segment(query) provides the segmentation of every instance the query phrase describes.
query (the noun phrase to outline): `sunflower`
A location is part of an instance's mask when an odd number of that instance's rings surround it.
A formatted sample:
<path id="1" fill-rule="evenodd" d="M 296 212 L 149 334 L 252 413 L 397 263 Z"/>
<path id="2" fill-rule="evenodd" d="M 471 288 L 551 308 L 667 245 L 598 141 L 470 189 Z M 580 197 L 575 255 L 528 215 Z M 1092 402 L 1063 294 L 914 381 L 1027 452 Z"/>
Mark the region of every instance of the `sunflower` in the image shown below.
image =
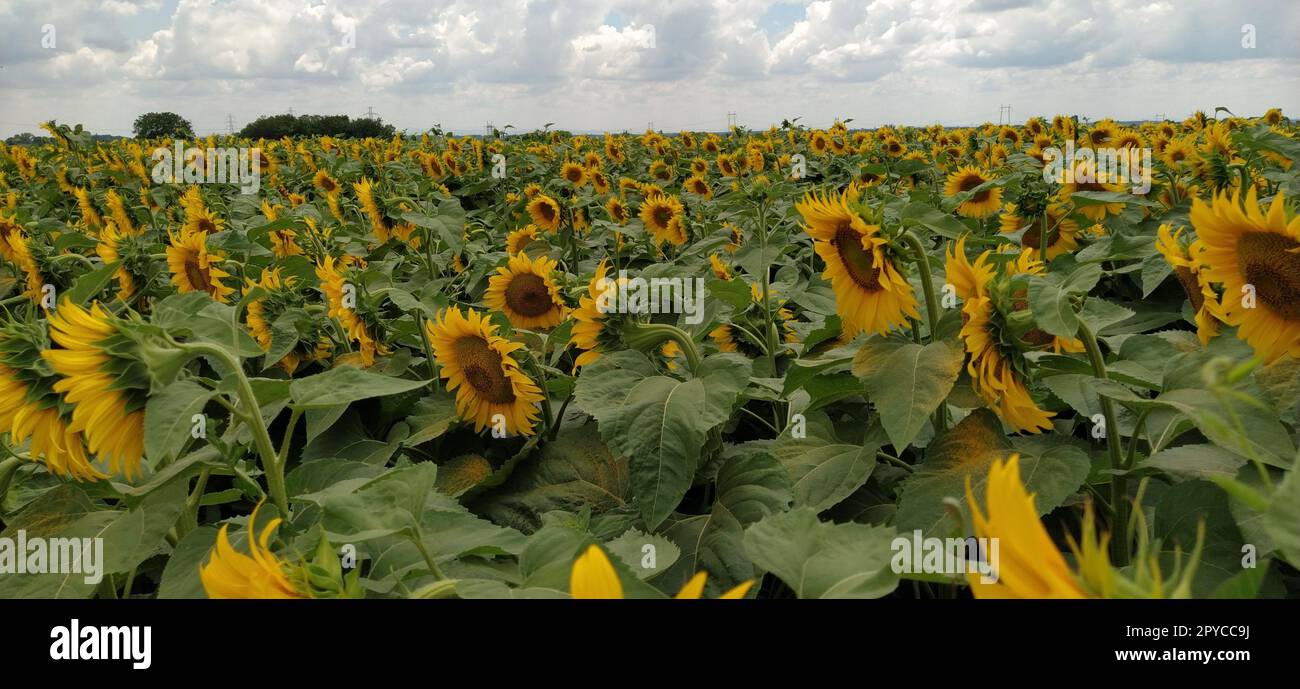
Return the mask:
<path id="1" fill-rule="evenodd" d="M 359 182 L 354 183 L 353 187 L 363 211 L 371 224 L 372 232 L 381 243 L 386 242 L 390 233 L 382 211 L 375 200 L 373 188 L 374 184 L 369 178 L 364 178 Z"/>
<path id="2" fill-rule="evenodd" d="M 1281 109 L 1275 107 L 1268 110 L 1263 117 L 1266 124 L 1273 125 L 1280 125 L 1284 118 L 1283 113 Z"/>
<path id="3" fill-rule="evenodd" d="M 338 183 L 338 179 L 331 178 L 329 173 L 324 170 L 316 170 L 316 175 L 312 179 L 312 185 L 322 191 L 327 196 L 337 196 L 342 193 L 343 187 Z"/>
<path id="4" fill-rule="evenodd" d="M 732 275 L 730 269 L 721 259 L 717 253 L 710 253 L 709 258 L 711 268 L 715 278 L 722 280 L 732 280 Z"/>
<path id="5" fill-rule="evenodd" d="M 990 216 L 997 211 L 1001 204 L 1002 190 L 999 186 L 977 192 L 961 203 L 956 210 L 960 216 L 979 219 Z M 944 190 L 945 196 L 952 197 L 978 187 L 994 179 L 985 171 L 970 164 L 948 174 Z"/>
<path id="6" fill-rule="evenodd" d="M 106 464 L 112 474 L 122 473 L 128 480 L 139 471 L 143 454 L 144 424 L 144 401 L 137 388 L 124 386 L 121 372 L 124 368 L 113 352 L 113 341 L 118 332 L 110 316 L 95 302 L 89 311 L 66 299 L 48 318 L 51 338 L 59 347 L 45 350 L 42 355 L 61 378 L 52 387 L 73 407 L 68 431 L 84 434 L 90 451 Z"/>
<path id="7" fill-rule="evenodd" d="M 51 377 L 42 375 L 31 365 L 40 359 L 40 351 L 47 346 L 43 326 L 37 331 L 31 326 L 13 324 L 0 331 L 0 434 L 9 434 L 11 444 L 20 445 L 30 439 L 28 454 L 33 460 L 43 460 L 48 470 L 57 475 L 70 477 L 77 481 L 102 479 L 108 476 L 92 466 L 85 449 L 81 434 L 70 429 L 61 410 L 58 394 L 53 391 Z"/>
<path id="8" fill-rule="evenodd" d="M 966 300 L 962 311 L 964 323 L 960 332 L 966 352 L 971 356 L 967 366 L 975 390 L 1002 419 L 1018 431 L 1037 433 L 1051 428 L 1050 418 L 1054 415 L 1039 408 L 1030 395 L 1007 352 L 1003 348 L 999 334 L 1002 328 L 995 322 L 996 309 L 990 296 L 978 296 Z"/>
<path id="9" fill-rule="evenodd" d="M 230 275 L 217 266 L 225 259 L 222 254 L 208 251 L 206 244 L 207 234 L 183 228 L 180 234 L 170 234 L 170 244 L 166 250 L 168 264 L 172 277 L 172 282 L 180 292 L 202 291 L 207 293 L 217 301 L 224 303 L 235 290 L 223 284 L 220 279 Z"/>
<path id="10" fill-rule="evenodd" d="M 575 189 L 579 189 L 586 185 L 588 178 L 588 171 L 584 166 L 576 163 L 566 162 L 561 166 L 561 177 L 570 183 Z"/>
<path id="11" fill-rule="evenodd" d="M 31 249 L 30 239 L 21 229 L 7 236 L 8 253 L 12 256 L 11 260 L 22 270 L 25 276 L 25 289 L 23 295 L 38 303 L 42 295 L 42 289 L 45 283 L 34 255 Z"/>
<path id="12" fill-rule="evenodd" d="M 630 217 L 629 211 L 621 199 L 616 196 L 610 196 L 604 206 L 608 215 L 610 220 L 620 225 L 625 225 Z"/>
<path id="13" fill-rule="evenodd" d="M 506 249 L 508 254 L 514 254 L 522 252 L 528 245 L 539 239 L 536 225 L 529 225 L 515 230 L 509 233 L 506 240 Z"/>
<path id="14" fill-rule="evenodd" d="M 115 263 L 119 263 L 113 275 L 119 283 L 118 299 L 124 301 L 128 299 L 133 295 L 135 290 L 134 277 L 122 260 L 122 254 L 123 244 L 140 233 L 134 231 L 130 232 L 120 231 L 114 222 L 110 221 L 105 226 L 104 230 L 100 234 L 99 241 L 96 246 L 96 253 L 106 266 Z"/>
<path id="15" fill-rule="evenodd" d="M 270 537 L 283 520 L 276 518 L 265 525 L 257 539 L 253 537 L 257 515 L 262 503 L 258 503 L 249 519 L 247 526 L 249 556 L 234 549 L 228 538 L 228 523 L 222 526 L 206 564 L 200 565 L 200 579 L 209 598 L 216 599 L 299 599 L 311 597 L 304 589 L 294 584 L 288 574 L 291 565 L 279 559 L 269 550 Z"/>
<path id="16" fill-rule="evenodd" d="M 534 224 L 538 227 L 548 232 L 554 232 L 559 228 L 561 221 L 561 210 L 557 201 L 546 194 L 536 193 L 527 204 L 526 209 Z"/>
<path id="17" fill-rule="evenodd" d="M 567 310 L 560 292 L 551 275 L 557 263 L 544 256 L 534 260 L 524 253 L 511 254 L 506 266 L 498 268 L 498 274 L 491 277 L 483 299 L 487 307 L 504 312 L 514 327 L 525 329 L 549 329 L 562 322 Z"/>
<path id="18" fill-rule="evenodd" d="M 206 208 L 195 208 L 186 212 L 186 218 L 182 230 L 187 232 L 206 235 L 221 232 L 225 221 Z"/>
<path id="19" fill-rule="evenodd" d="M 1051 261 L 1062 254 L 1072 252 L 1079 247 L 1077 239 L 1080 232 L 1079 224 L 1070 217 L 1064 204 L 1058 203 L 1049 204 L 1044 215 L 1026 219 L 1020 215 L 1016 204 L 1008 204 L 1004 206 L 999 220 L 1001 233 L 1012 234 L 1024 229 L 1021 239 L 1022 245 L 1042 252 L 1046 260 Z M 1042 247 L 1042 235 L 1045 229 L 1050 240 L 1046 247 Z"/>
<path id="20" fill-rule="evenodd" d="M 607 291 L 616 289 L 619 283 L 606 277 L 607 265 L 603 260 L 597 267 L 595 274 L 589 283 L 586 294 L 580 297 L 578 308 L 572 312 L 571 316 L 575 322 L 571 330 L 570 342 L 577 348 L 584 351 L 575 359 L 575 368 L 590 364 L 598 359 L 605 343 L 611 338 L 612 333 L 606 330 L 606 321 L 608 314 L 599 307 Z M 613 293 L 604 299 L 609 301 Z"/>
<path id="21" fill-rule="evenodd" d="M 846 193 L 819 196 L 811 192 L 795 205 L 805 223 L 805 230 L 814 240 L 814 249 L 827 265 L 822 276 L 830 281 L 836 297 L 836 310 L 842 320 L 845 330 L 852 334 L 865 330 L 869 334 L 883 333 L 906 322 L 908 317 L 919 318 L 914 290 L 900 272 L 887 252 L 891 245 L 878 226 L 868 224 L 848 205 L 857 200 L 858 192 L 852 187 Z"/>
<path id="22" fill-rule="evenodd" d="M 1204 250 L 1203 243 L 1199 239 L 1186 248 L 1180 240 L 1186 228 L 1180 228 L 1175 232 L 1168 223 L 1159 226 L 1155 246 L 1172 268 L 1175 276 L 1185 292 L 1193 309 L 1198 330 L 1198 336 L 1203 345 L 1219 333 L 1220 325 L 1218 296 L 1208 278 L 1208 272 L 1197 258 Z"/>
<path id="23" fill-rule="evenodd" d="M 570 577 L 570 596 L 575 599 L 624 599 L 623 589 L 618 575 L 609 559 L 601 548 L 592 544 L 574 562 Z M 707 572 L 699 571 L 676 594 L 675 599 L 701 599 L 707 582 Z M 721 594 L 718 599 L 743 599 L 753 584 L 753 580 L 748 580 Z"/>
<path id="24" fill-rule="evenodd" d="M 980 509 L 972 489 L 970 475 L 966 477 L 966 498 L 971 514 L 976 537 L 984 539 L 998 539 L 998 556 L 994 562 L 998 581 L 985 584 L 978 573 L 967 574 L 973 595 L 977 598 L 1084 598 L 1091 597 L 1072 572 L 1040 521 L 1033 494 L 1028 494 L 1020 478 L 1019 457 L 1014 454 L 1005 461 L 995 460 L 990 467 L 985 492 L 986 513 Z M 1087 549 L 1090 556 L 1102 559 L 1109 569 L 1109 561 L 1102 546 L 1101 550 Z M 1089 559 L 1087 565 L 1093 564 L 1095 560 Z"/>
<path id="25" fill-rule="evenodd" d="M 268 319 L 268 302 L 275 299 L 285 290 L 292 287 L 297 279 L 291 276 L 287 278 L 282 277 L 280 268 L 269 269 L 264 267 L 258 281 L 247 280 L 244 291 L 246 295 L 259 287 L 268 294 L 248 301 L 246 311 L 246 322 L 249 330 L 264 352 L 270 351 L 274 338 L 272 324 Z M 278 363 L 290 376 L 294 373 L 301 361 L 299 354 L 295 351 L 290 351 Z"/>
<path id="26" fill-rule="evenodd" d="M 447 389 L 456 391 L 456 407 L 461 419 L 474 422 L 476 432 L 503 421 L 507 432 L 530 436 L 535 434 L 534 423 L 539 413 L 536 405 L 543 397 L 536 383 L 521 371 L 512 353 L 524 347 L 522 343 L 512 342 L 495 334 L 497 326 L 471 308 L 466 316 L 456 306 L 439 313 L 437 322 L 427 321 L 425 327 L 443 378 L 447 379 Z"/>
<path id="27" fill-rule="evenodd" d="M 1124 192 L 1126 187 L 1113 178 L 1113 173 L 1103 170 L 1098 170 L 1096 163 L 1087 159 L 1077 162 L 1070 180 L 1061 186 L 1060 197 L 1062 201 L 1069 201 L 1075 192 Z M 1078 212 L 1094 222 L 1101 222 L 1109 215 L 1117 215 L 1123 211 L 1125 203 L 1095 203 L 1087 205 L 1076 204 Z"/>
<path id="28" fill-rule="evenodd" d="M 320 282 L 320 289 L 327 299 L 329 308 L 328 315 L 338 320 L 348 338 L 358 345 L 360 362 L 365 368 L 373 365 L 375 356 L 388 354 L 390 350 L 384 342 L 374 339 L 365 321 L 355 310 L 356 303 L 349 305 L 345 302 L 345 287 L 350 284 L 346 272 L 346 265 L 341 261 L 337 262 L 333 256 L 326 256 L 323 262 L 316 267 L 315 273 Z"/>
<path id="29" fill-rule="evenodd" d="M 1196 151 L 1195 147 L 1186 141 L 1181 139 L 1170 141 L 1161 153 L 1162 160 L 1172 168 L 1179 168 L 1185 165 L 1195 164 L 1199 159 L 1199 155 Z"/>
<path id="30" fill-rule="evenodd" d="M 734 177 L 738 175 L 738 168 L 733 157 L 725 154 L 719 154 L 716 158 L 716 163 L 719 171 L 723 176 L 730 177 Z"/>
<path id="31" fill-rule="evenodd" d="M 666 239 L 676 245 L 685 243 L 685 237 L 681 225 L 681 219 L 683 212 L 683 205 L 677 197 L 660 194 L 655 194 L 646 198 L 641 207 L 639 216 L 646 228 L 650 230 L 654 237 L 656 244 L 662 244 Z"/>
<path id="32" fill-rule="evenodd" d="M 1223 284 L 1224 296 L 1221 306 L 1222 321 L 1238 327 L 1238 337 L 1247 341 L 1259 356 L 1269 363 L 1288 353 L 1293 357 L 1300 357 L 1300 216 L 1288 217 L 1283 193 L 1279 192 L 1265 214 L 1258 203 L 1256 191 L 1252 186 L 1247 193 L 1243 210 L 1240 193 L 1215 195 L 1211 204 L 1194 198 L 1190 218 L 1204 249 L 1197 258 L 1205 264 L 1208 281 Z"/>
<path id="33" fill-rule="evenodd" d="M 706 179 L 701 176 L 693 175 L 686 180 L 683 189 L 688 193 L 692 193 L 707 199 L 713 198 L 713 191 Z"/>

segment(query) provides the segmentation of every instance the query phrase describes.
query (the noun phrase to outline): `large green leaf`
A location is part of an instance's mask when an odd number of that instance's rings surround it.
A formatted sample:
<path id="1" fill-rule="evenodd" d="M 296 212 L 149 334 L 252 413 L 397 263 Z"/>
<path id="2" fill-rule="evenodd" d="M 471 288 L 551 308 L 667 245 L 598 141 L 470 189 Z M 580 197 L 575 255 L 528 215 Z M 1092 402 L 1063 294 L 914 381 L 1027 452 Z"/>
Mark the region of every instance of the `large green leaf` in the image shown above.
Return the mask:
<path id="1" fill-rule="evenodd" d="M 587 506 L 597 513 L 624 505 L 632 499 L 627 459 L 614 457 L 598 435 L 589 428 L 566 426 L 555 440 L 544 445 L 538 453 L 516 469 L 504 484 L 481 497 L 472 506 L 476 511 L 496 521 L 529 533 L 540 528 L 543 514 L 556 510 L 578 511 Z"/>
<path id="2" fill-rule="evenodd" d="M 838 524 L 818 521 L 816 512 L 809 508 L 797 508 L 791 511 L 772 515 L 751 526 L 745 531 L 744 546 L 755 564 L 777 576 L 801 598 L 878 598 L 892 592 L 898 584 L 898 576 L 891 567 L 891 544 L 896 532 L 893 528 L 852 523 Z"/>
<path id="3" fill-rule="evenodd" d="M 144 447 L 146 455 L 155 466 L 161 461 L 173 459 L 185 444 L 192 431 L 192 417 L 201 411 L 214 394 L 212 390 L 192 380 L 177 380 L 150 396 L 145 408 L 144 425 Z"/>
<path id="4" fill-rule="evenodd" d="M 960 345 L 937 341 L 924 346 L 912 343 L 904 343 L 886 352 L 879 349 L 862 348 L 860 355 L 864 352 L 884 354 L 880 362 L 868 361 L 863 358 L 855 359 L 856 370 L 868 370 L 872 373 L 864 378 L 868 394 L 876 409 L 892 445 L 900 451 L 906 448 L 926 424 L 929 417 L 947 397 L 961 372 L 964 354 Z"/>
<path id="5" fill-rule="evenodd" d="M 808 506 L 819 512 L 836 505 L 866 483 L 876 464 L 876 454 L 882 443 L 880 438 L 871 439 L 863 444 L 843 443 L 836 438 L 833 422 L 824 412 L 810 412 L 805 416 L 803 437 L 795 437 L 796 425 L 791 426 L 774 443 L 771 451 L 787 472 L 793 488 L 794 505 Z"/>
<path id="6" fill-rule="evenodd" d="M 787 508 L 791 500 L 790 483 L 785 471 L 773 457 L 759 447 L 734 448 L 720 468 L 716 480 L 717 498 L 707 514 L 685 518 L 672 523 L 665 534 L 681 547 L 682 555 L 678 562 L 663 578 L 663 585 L 671 591 L 681 586 L 698 571 L 707 571 L 706 594 L 712 597 L 744 581 L 755 578 L 756 573 L 743 545 L 744 527 Z"/>
<path id="7" fill-rule="evenodd" d="M 1039 327 L 1047 333 L 1064 338 L 1073 338 L 1078 330 L 1078 318 L 1071 303 L 1071 295 L 1089 291 L 1098 281 L 1103 273 L 1100 264 L 1084 264 L 1075 269 L 1068 277 L 1062 278 L 1059 273 L 1048 273 L 1039 278 L 1030 280 L 1028 294 L 1030 308 Z"/>
<path id="8" fill-rule="evenodd" d="M 656 528 L 670 515 L 693 482 L 711 422 L 720 412 L 709 408 L 705 383 L 699 378 L 686 381 L 653 373 L 654 369 L 642 353 L 632 351 L 622 351 L 605 356 L 586 368 L 579 379 L 575 394 L 578 405 L 597 420 L 600 433 L 613 453 L 629 458 L 632 491 L 647 527 Z"/>
<path id="9" fill-rule="evenodd" d="M 339 366 L 325 372 L 293 380 L 290 386 L 290 393 L 294 407 L 305 409 L 324 408 L 348 403 L 359 400 L 401 393 L 426 385 L 428 381 L 400 379 L 349 366 Z"/>
<path id="10" fill-rule="evenodd" d="M 980 409 L 973 412 L 954 427 L 934 440 L 927 449 L 927 457 L 920 469 L 903 483 L 895 525 L 901 531 L 922 530 L 926 536 L 947 537 L 962 529 L 947 501 L 956 500 L 959 515 L 966 515 L 965 485 L 969 479 L 975 499 L 982 502 L 989 469 L 995 460 L 1004 459 L 1017 452 L 1020 456 L 1021 477 L 1028 491 L 1034 494 L 1039 513 L 1044 514 L 1060 505 L 1082 485 L 1088 474 L 1090 463 L 1088 455 L 1078 447 L 1060 442 L 1058 438 L 1020 439 L 1014 444 L 1003 435 L 1000 421 L 988 409 Z"/>

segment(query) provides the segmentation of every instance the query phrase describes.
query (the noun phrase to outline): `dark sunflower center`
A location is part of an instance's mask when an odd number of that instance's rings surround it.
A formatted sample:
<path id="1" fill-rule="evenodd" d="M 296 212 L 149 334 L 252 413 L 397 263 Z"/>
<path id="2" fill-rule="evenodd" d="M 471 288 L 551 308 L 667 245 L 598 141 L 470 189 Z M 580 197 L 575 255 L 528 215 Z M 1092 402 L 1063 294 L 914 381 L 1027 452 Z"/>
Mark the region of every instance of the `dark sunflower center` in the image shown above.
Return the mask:
<path id="1" fill-rule="evenodd" d="M 567 174 L 567 180 L 573 183 L 577 183 L 581 179 L 582 175 L 582 171 L 578 169 L 570 169 Z"/>
<path id="2" fill-rule="evenodd" d="M 195 290 L 209 292 L 213 290 L 208 271 L 201 268 L 197 263 L 197 258 L 191 258 L 186 260 L 184 269 L 188 280 Z"/>
<path id="3" fill-rule="evenodd" d="M 209 219 L 205 218 L 201 218 L 197 224 L 198 229 L 203 232 L 209 234 L 214 232 L 216 228 L 213 222 Z"/>
<path id="4" fill-rule="evenodd" d="M 515 400 L 512 386 L 504 374 L 501 355 L 489 347 L 482 337 L 466 337 L 457 340 L 454 345 L 457 360 L 461 362 L 461 367 L 467 383 L 485 400 L 492 403 L 509 403 Z"/>
<path id="5" fill-rule="evenodd" d="M 832 241 L 836 248 L 844 264 L 846 270 L 855 283 L 867 291 L 879 291 L 881 287 L 879 280 L 879 270 L 873 266 L 873 255 L 862 247 L 861 236 L 845 223 L 838 228 Z"/>
<path id="6" fill-rule="evenodd" d="M 1204 298 L 1197 280 L 1191 270 L 1186 267 L 1179 266 L 1174 268 L 1174 274 L 1186 293 L 1191 304 L 1194 312 L 1199 312 L 1204 302 Z"/>
<path id="7" fill-rule="evenodd" d="M 553 220 L 555 216 L 555 212 L 552 206 L 548 203 L 540 203 L 538 206 L 538 212 L 545 220 L 549 221 Z"/>
<path id="8" fill-rule="evenodd" d="M 1240 237 L 1238 245 L 1238 265 L 1248 284 L 1253 286 L 1259 301 L 1266 305 L 1275 314 L 1287 321 L 1300 322 L 1300 242 L 1279 234 L 1263 232 L 1247 232 Z"/>
<path id="9" fill-rule="evenodd" d="M 976 175 L 968 175 L 960 181 L 959 187 L 959 191 L 964 192 L 976 188 L 986 181 L 982 176 Z M 973 195 L 968 201 L 978 203 L 985 201 L 989 195 L 989 190 L 984 190 Z"/>
<path id="10" fill-rule="evenodd" d="M 665 206 L 658 206 L 652 210 L 652 217 L 657 227 L 666 227 L 671 218 L 671 210 Z"/>
<path id="11" fill-rule="evenodd" d="M 1089 134 L 1091 142 L 1095 145 L 1106 143 L 1109 139 L 1108 134 L 1103 131 L 1095 130 Z"/>
<path id="12" fill-rule="evenodd" d="M 505 291 L 505 298 L 507 305 L 516 312 L 527 316 L 534 317 L 542 315 L 552 308 L 553 302 L 543 278 L 533 274 L 525 273 L 513 277 Z"/>

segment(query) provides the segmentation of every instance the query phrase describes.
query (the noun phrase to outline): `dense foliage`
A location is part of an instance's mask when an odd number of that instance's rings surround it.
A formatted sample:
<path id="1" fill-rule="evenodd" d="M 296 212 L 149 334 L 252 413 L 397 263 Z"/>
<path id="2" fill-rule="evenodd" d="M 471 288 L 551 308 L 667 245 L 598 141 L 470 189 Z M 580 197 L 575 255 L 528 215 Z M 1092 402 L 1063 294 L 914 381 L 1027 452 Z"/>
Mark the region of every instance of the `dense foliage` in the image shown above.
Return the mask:
<path id="1" fill-rule="evenodd" d="M 213 597 L 919 597 L 1296 596 L 1300 561 L 1300 230 L 1297 126 L 1274 110 L 1262 119 L 1205 116 L 1131 126 L 1061 117 L 1003 126 L 751 131 L 589 136 L 544 132 L 515 137 L 334 138 L 352 135 L 321 119 L 259 120 L 273 138 L 212 138 L 185 146 L 256 149 L 257 191 L 241 194 L 239 183 L 159 183 L 151 152 L 174 147 L 169 137 L 99 144 L 54 124 L 49 145 L 0 147 L 0 536 L 103 537 L 105 581 L 60 574 L 0 576 L 0 596 Z M 1000 539 L 1000 580 L 898 569 L 891 543 L 916 532 L 937 538 L 971 535 Z M 1099 172 L 1092 181 L 1044 179 L 1050 149 L 1069 145 L 1153 151 L 1148 191 Z M 638 279 L 702 285 L 701 299 L 637 313 Z"/>

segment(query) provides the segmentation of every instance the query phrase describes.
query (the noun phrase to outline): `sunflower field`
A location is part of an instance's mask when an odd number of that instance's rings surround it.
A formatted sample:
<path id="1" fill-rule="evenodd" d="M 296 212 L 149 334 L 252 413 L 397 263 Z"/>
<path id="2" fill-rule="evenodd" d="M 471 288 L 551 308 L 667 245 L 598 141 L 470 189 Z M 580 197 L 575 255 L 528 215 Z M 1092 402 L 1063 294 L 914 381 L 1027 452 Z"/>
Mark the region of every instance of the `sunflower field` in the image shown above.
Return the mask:
<path id="1" fill-rule="evenodd" d="M 52 144 L 0 146 L 0 537 L 102 538 L 102 580 L 57 572 L 0 577 L 0 597 L 201 598 L 1165 598 L 1300 597 L 1300 168 L 1300 126 L 1276 110 L 1252 119 L 1219 110 L 1180 121 L 1122 123 L 1061 116 L 1009 125 L 810 129 L 789 123 L 763 131 L 581 135 L 545 130 L 506 136 L 407 135 L 384 139 L 94 141 L 79 127 L 47 123 Z M 259 183 L 157 181 L 158 152 L 191 148 L 202 158 L 228 148 L 247 149 Z M 997 574 L 931 570 L 900 560 L 899 540 L 973 538 L 998 544 L 980 556 Z M 1151 163 L 1140 188 L 1085 157 L 1062 182 L 1043 173 L 1065 148 L 1148 151 Z"/>

